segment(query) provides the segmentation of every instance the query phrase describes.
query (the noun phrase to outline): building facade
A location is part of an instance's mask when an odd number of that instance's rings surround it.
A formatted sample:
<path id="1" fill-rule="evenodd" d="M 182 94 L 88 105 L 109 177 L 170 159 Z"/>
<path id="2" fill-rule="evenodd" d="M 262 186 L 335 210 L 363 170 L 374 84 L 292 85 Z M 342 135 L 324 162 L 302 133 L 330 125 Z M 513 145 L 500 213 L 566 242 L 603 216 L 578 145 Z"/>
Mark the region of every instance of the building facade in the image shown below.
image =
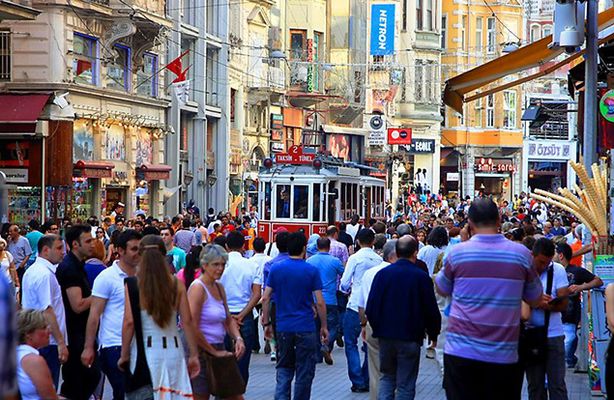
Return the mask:
<path id="1" fill-rule="evenodd" d="M 462 116 L 449 108 L 443 110 L 442 146 L 441 175 L 442 184 L 446 192 L 455 192 L 464 197 L 481 193 L 509 200 L 522 189 L 520 169 L 523 145 L 523 133 L 520 119 L 523 94 L 522 88 L 515 87 L 499 93 L 489 95 L 465 105 Z M 469 1 L 458 1 L 444 0 L 442 6 L 442 45 L 444 49 L 442 60 L 444 80 L 448 79 L 500 56 L 506 51 L 522 44 L 524 7 L 517 1 L 488 4 Z M 514 81 L 514 75 L 505 78 Z"/>
<path id="2" fill-rule="evenodd" d="M 170 131 L 164 119 L 169 102 L 157 72 L 167 59 L 161 39 L 165 28 L 169 26 L 166 20 L 163 1 L 142 1 L 120 2 L 100 0 L 96 2 L 72 4 L 68 7 L 58 2 L 31 2 L 41 13 L 35 21 L 4 21 L 1 25 L 5 49 L 3 79 L 0 83 L 5 103 L 23 105 L 18 109 L 30 114 L 22 117 L 34 122 L 35 128 L 23 130 L 5 115 L 2 122 L 5 129 L 0 135 L 5 151 L 0 162 L 0 169 L 9 174 L 9 220 L 25 224 L 29 219 L 66 218 L 84 220 L 91 215 L 108 215 L 120 201 L 126 205 L 126 214 L 130 216 L 137 212 L 159 216 L 163 214 L 164 188 L 171 168 L 164 164 L 165 143 L 163 139 Z"/>

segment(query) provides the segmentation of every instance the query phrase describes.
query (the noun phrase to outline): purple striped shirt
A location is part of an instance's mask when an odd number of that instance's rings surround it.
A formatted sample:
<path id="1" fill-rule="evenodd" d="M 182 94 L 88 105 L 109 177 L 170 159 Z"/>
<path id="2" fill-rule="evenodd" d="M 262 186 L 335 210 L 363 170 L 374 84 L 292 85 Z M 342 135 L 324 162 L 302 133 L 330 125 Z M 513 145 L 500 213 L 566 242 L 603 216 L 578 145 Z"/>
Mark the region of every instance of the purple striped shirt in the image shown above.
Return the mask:
<path id="1" fill-rule="evenodd" d="M 440 291 L 452 296 L 444 353 L 460 357 L 491 363 L 508 364 L 518 362 L 518 343 L 521 314 L 521 300 L 534 301 L 542 295 L 542 285 L 532 266 L 532 258 L 530 252 L 523 245 L 509 241 L 502 235 L 496 235 L 475 235 L 468 241 L 455 245 L 445 259 L 444 268 L 436 277 L 436 283 Z"/>

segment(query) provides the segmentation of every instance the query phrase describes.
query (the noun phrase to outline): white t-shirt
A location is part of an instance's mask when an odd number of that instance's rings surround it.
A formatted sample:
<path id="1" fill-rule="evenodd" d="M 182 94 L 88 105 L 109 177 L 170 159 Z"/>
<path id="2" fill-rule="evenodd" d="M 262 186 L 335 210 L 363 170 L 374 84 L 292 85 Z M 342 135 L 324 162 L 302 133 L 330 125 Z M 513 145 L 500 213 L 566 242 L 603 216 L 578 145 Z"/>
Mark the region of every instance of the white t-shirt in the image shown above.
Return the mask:
<path id="1" fill-rule="evenodd" d="M 3 253 L 2 259 L 0 261 L 0 266 L 1 272 L 5 274 L 9 280 L 11 282 L 12 282 L 12 278 L 9 271 L 10 264 L 12 263 L 14 259 L 10 252 L 9 252 L 5 250 Z"/>
<path id="2" fill-rule="evenodd" d="M 22 400 L 39 400 L 40 398 L 35 385 L 30 377 L 25 371 L 22 366 L 22 359 L 26 356 L 32 354 L 39 355 L 39 351 L 29 345 L 23 344 L 18 346 L 16 350 L 17 372 L 17 378 L 19 390 Z"/>
<path id="3" fill-rule="evenodd" d="M 382 263 L 370 269 L 365 272 L 362 278 L 362 284 L 359 292 L 357 298 L 357 303 L 360 308 L 366 309 L 366 307 L 370 291 L 375 277 L 378 272 L 391 264 L 383 260 Z"/>
<path id="4" fill-rule="evenodd" d="M 438 256 L 443 252 L 445 252 L 446 247 L 440 248 L 435 247 L 431 245 L 427 245 L 419 249 L 418 253 L 417 258 L 424 262 L 427 265 L 430 276 L 434 274 L 434 269 Z"/>
<path id="5" fill-rule="evenodd" d="M 232 250 L 228 255 L 228 262 L 220 280 L 226 292 L 228 306 L 230 313 L 236 313 L 242 311 L 249 301 L 251 297 L 253 284 L 262 285 L 262 277 L 258 275 L 258 266 L 254 261 L 242 257 L 240 253 Z"/>
<path id="6" fill-rule="evenodd" d="M 559 289 L 567 287 L 569 284 L 565 268 L 560 264 L 552 262 L 554 270 L 553 274 L 552 295 L 551 293 L 552 298 L 557 298 L 556 294 Z M 550 338 L 562 336 L 564 335 L 561 312 L 551 312 L 548 330 L 548 337 Z M 531 312 L 530 325 L 535 326 L 544 326 L 545 324 L 544 311 L 539 309 L 532 309 Z M 539 276 L 543 287 L 543 292 L 546 293 L 547 285 L 547 269 Z"/>
<path id="7" fill-rule="evenodd" d="M 24 309 L 33 309 L 43 311 L 52 306 L 59 328 L 63 336 L 65 344 L 68 344 L 68 339 L 66 327 L 66 323 L 65 310 L 63 302 L 61 289 L 55 274 L 57 266 L 52 264 L 47 260 L 41 257 L 37 257 L 35 261 L 26 271 L 22 280 L 22 305 Z M 50 338 L 50 344 L 54 345 L 58 344 L 52 335 Z"/>
<path id="8" fill-rule="evenodd" d="M 129 276 L 119 267 L 119 262 L 117 259 L 111 266 L 100 273 L 95 280 L 92 290 L 92 296 L 107 300 L 106 304 L 100 319 L 100 326 L 98 336 L 98 341 L 100 348 L 104 348 L 122 345 L 122 328 L 124 312 L 125 296 L 125 292 L 124 279 Z"/>

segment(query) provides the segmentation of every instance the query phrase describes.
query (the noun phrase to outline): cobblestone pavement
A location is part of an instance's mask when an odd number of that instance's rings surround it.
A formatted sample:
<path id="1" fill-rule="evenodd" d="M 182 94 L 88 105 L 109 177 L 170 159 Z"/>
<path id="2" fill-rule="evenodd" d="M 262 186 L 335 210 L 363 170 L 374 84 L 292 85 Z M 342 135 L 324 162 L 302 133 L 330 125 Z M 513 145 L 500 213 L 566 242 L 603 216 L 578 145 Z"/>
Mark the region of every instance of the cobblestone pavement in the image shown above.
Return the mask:
<path id="1" fill-rule="evenodd" d="M 368 394 L 351 393 L 350 389 L 351 385 L 347 374 L 345 354 L 342 349 L 336 348 L 333 352 L 334 364 L 330 366 L 323 364 L 318 364 L 312 388 L 312 400 L 365 400 L 369 398 Z M 269 356 L 262 354 L 252 354 L 249 385 L 245 398 L 249 400 L 269 400 L 273 399 L 275 384 L 275 363 L 270 361 Z M 446 399 L 441 385 L 441 378 L 434 360 L 427 359 L 423 356 L 420 362 L 420 371 L 417 384 L 416 400 Z M 590 398 L 587 375 L 583 373 L 574 373 L 568 369 L 566 381 L 569 394 L 569 400 L 585 400 Z M 103 400 L 112 400 L 112 389 L 106 381 Z M 525 387 L 523 391 L 523 400 L 528 399 L 525 382 Z M 497 398 L 496 394 L 493 399 Z"/>

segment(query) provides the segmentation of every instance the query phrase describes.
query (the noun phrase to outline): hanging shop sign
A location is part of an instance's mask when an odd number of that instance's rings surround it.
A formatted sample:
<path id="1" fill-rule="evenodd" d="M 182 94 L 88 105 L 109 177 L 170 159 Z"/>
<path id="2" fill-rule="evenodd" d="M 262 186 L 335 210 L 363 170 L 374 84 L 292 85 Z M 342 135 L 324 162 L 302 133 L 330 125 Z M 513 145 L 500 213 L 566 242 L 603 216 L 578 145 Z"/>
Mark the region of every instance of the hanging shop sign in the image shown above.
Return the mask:
<path id="1" fill-rule="evenodd" d="M 2 168 L 0 171 L 4 172 L 6 179 L 6 183 L 19 184 L 27 184 L 29 177 L 29 170 L 26 168 Z"/>
<path id="2" fill-rule="evenodd" d="M 476 158 L 474 165 L 474 169 L 476 172 L 499 173 L 511 173 L 516 172 L 516 168 L 514 164 L 512 159 L 498 158 Z"/>
<path id="3" fill-rule="evenodd" d="M 601 114 L 606 120 L 610 122 L 614 122 L 614 90 L 608 90 L 602 97 L 599 104 Z"/>
<path id="4" fill-rule="evenodd" d="M 275 153 L 279 153 L 284 151 L 284 144 L 279 142 L 271 142 L 271 152 Z"/>
<path id="5" fill-rule="evenodd" d="M 288 153 L 281 153 L 275 154 L 275 159 L 276 163 L 283 164 L 309 164 L 313 163 L 316 154 L 312 153 L 303 154 L 303 147 L 301 146 L 294 145 L 289 148 Z"/>
<path id="6" fill-rule="evenodd" d="M 571 149 L 571 145 L 568 143 L 546 142 L 542 142 L 538 143 L 529 143 L 528 148 L 528 158 L 547 159 L 566 159 L 570 157 Z"/>
<path id="7" fill-rule="evenodd" d="M 458 182 L 460 178 L 460 173 L 456 172 L 448 172 L 446 175 L 446 181 L 451 182 Z"/>
<path id="8" fill-rule="evenodd" d="M 394 54 L 395 20 L 395 4 L 372 4 L 371 11 L 370 51 L 371 55 L 390 55 Z"/>
<path id="9" fill-rule="evenodd" d="M 313 39 L 307 39 L 306 43 L 307 51 L 307 61 L 309 62 L 307 74 L 307 92 L 313 92 L 315 84 L 314 83 L 314 68 L 312 64 L 314 57 Z"/>
<path id="10" fill-rule="evenodd" d="M 412 143 L 412 128 L 388 128 L 387 133 L 388 140 L 388 144 L 393 145 L 408 145 Z"/>
<path id="11" fill-rule="evenodd" d="M 368 140 L 369 146 L 381 146 L 385 144 L 386 140 L 386 125 L 382 115 L 374 115 L 369 118 L 368 123 L 368 127 L 369 133 Z"/>
<path id="12" fill-rule="evenodd" d="M 410 144 L 404 146 L 407 152 L 411 154 L 431 154 L 435 152 L 435 139 L 419 139 L 413 138 Z"/>

